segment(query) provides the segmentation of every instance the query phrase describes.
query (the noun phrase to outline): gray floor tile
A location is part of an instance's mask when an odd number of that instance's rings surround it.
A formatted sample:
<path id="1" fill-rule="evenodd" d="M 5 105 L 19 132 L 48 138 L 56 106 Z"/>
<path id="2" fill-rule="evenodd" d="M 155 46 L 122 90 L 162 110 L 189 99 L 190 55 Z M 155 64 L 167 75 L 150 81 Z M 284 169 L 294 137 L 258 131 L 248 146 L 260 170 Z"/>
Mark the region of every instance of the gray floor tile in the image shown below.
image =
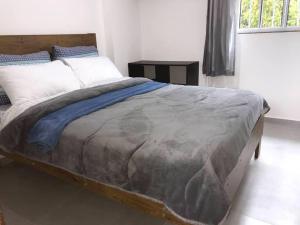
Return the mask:
<path id="1" fill-rule="evenodd" d="M 17 214 L 21 217 L 25 218 L 30 221 L 35 221 L 40 217 L 50 212 L 68 200 L 74 197 L 81 189 L 78 187 L 67 183 L 43 173 L 39 172 L 28 167 L 17 164 L 14 164 L 0 169 L 0 177 L 1 181 L 0 190 L 0 196 L 1 202 L 4 206 Z"/>
<path id="2" fill-rule="evenodd" d="M 228 221 L 228 225 L 261 225 L 274 225 L 269 223 L 268 223 L 246 216 L 242 214 L 237 211 L 234 212 L 234 213 L 229 216 Z"/>
<path id="3" fill-rule="evenodd" d="M 86 191 L 82 191 L 73 199 L 67 202 L 59 207 L 54 211 L 39 220 L 38 223 L 40 225 L 58 225 L 56 224 L 65 225 L 80 225 L 84 224 L 89 225 L 140 225 L 142 221 L 142 225 L 162 225 L 163 221 L 152 217 L 141 212 L 116 202 L 95 194 Z"/>
<path id="4" fill-rule="evenodd" d="M 3 212 L 5 215 L 5 223 L 11 225 L 37 225 L 35 224 L 34 224 L 27 220 L 26 218 L 22 217 L 11 210 L 4 208 L 3 207 Z"/>
<path id="5" fill-rule="evenodd" d="M 296 126 L 289 126 L 279 123 L 268 123 L 267 121 L 264 138 L 262 144 L 262 151 L 261 158 L 257 161 L 252 161 L 246 176 L 240 188 L 232 211 L 240 210 L 243 214 L 274 225 L 293 225 L 300 224 L 300 149 L 300 127 Z"/>

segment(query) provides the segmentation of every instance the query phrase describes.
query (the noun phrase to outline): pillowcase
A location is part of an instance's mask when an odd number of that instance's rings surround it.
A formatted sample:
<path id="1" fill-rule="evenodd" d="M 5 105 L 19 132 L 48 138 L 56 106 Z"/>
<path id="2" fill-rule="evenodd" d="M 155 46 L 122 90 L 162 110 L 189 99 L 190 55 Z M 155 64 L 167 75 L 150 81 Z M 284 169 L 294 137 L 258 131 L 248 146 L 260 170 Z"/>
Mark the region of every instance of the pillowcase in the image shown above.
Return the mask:
<path id="1" fill-rule="evenodd" d="M 94 46 L 83 46 L 69 47 L 53 46 L 52 53 L 52 55 L 54 59 L 73 58 L 93 57 L 97 57 L 98 55 L 98 51 L 96 47 Z"/>
<path id="2" fill-rule="evenodd" d="M 43 51 L 35 53 L 20 55 L 14 55 L 0 54 L 0 66 L 19 65 L 25 64 L 29 64 L 46 63 L 51 61 L 50 54 L 46 51 Z M 2 89 L 0 85 L 0 105 L 6 105 L 10 104 L 10 101 L 3 88 Z"/>
<path id="3" fill-rule="evenodd" d="M 20 55 L 12 55 L 0 54 L 0 66 L 17 65 L 25 64 L 29 64 L 46 63 L 51 61 L 50 54 L 46 51 L 43 51 L 35 53 Z"/>
<path id="4" fill-rule="evenodd" d="M 63 59 L 63 61 L 67 65 L 71 67 L 76 77 L 78 78 L 81 83 L 81 87 L 84 88 L 96 86 L 105 80 L 119 78 L 123 78 L 123 76 L 114 65 L 109 58 L 102 56 L 98 56 L 100 57 L 85 58 L 81 58 Z"/>
<path id="5" fill-rule="evenodd" d="M 18 104 L 38 99 L 45 98 L 68 92 L 81 88 L 78 81 L 75 77 L 71 69 L 65 65 L 60 61 L 54 61 L 48 63 L 31 65 L 23 66 L 17 65 L 19 66 L 0 67 L 0 82 L 2 86 L 6 92 L 12 104 Z"/>

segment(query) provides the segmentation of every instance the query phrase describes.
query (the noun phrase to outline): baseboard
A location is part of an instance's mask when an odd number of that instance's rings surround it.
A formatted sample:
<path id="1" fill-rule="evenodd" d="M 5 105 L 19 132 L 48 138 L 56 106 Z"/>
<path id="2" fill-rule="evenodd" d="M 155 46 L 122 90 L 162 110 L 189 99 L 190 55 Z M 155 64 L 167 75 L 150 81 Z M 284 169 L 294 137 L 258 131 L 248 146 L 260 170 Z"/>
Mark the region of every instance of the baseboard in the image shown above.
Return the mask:
<path id="1" fill-rule="evenodd" d="M 269 117 L 265 117 L 265 121 L 268 122 L 279 124 L 286 125 L 300 126 L 300 121 L 291 120 L 283 119 L 273 118 Z"/>

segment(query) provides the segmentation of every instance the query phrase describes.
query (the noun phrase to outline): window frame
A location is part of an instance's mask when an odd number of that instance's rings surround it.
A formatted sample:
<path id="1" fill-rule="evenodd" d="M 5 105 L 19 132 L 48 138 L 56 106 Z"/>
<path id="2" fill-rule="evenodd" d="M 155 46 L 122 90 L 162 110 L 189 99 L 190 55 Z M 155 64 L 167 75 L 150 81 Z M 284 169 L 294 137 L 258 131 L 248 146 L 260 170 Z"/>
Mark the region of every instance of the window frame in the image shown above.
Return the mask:
<path id="1" fill-rule="evenodd" d="M 295 32 L 300 32 L 300 26 L 288 26 L 288 22 L 289 10 L 290 0 L 283 0 L 284 2 L 282 16 L 282 23 L 281 27 L 271 28 L 265 28 L 261 27 L 262 23 L 263 2 L 263 0 L 259 0 L 259 27 L 257 28 L 240 28 L 240 23 L 242 12 L 242 0 L 239 0 L 239 10 L 238 25 L 237 32 L 240 34 L 262 33 L 266 33 Z"/>

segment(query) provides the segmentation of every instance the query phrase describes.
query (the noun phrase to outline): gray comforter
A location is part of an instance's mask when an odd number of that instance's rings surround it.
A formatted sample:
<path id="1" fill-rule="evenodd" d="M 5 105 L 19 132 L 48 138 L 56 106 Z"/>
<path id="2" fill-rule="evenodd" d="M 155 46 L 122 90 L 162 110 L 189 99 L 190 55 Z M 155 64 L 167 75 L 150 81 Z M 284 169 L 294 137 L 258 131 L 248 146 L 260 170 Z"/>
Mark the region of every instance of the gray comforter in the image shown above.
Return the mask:
<path id="1" fill-rule="evenodd" d="M 126 100 L 80 118 L 70 123 L 65 129 L 55 150 L 46 154 L 40 152 L 37 148 L 26 143 L 27 134 L 31 127 L 42 117 L 71 103 L 98 95 L 105 92 L 135 85 L 149 80 L 143 79 L 131 79 L 126 81 L 73 92 L 42 103 L 29 109 L 5 127 L 0 134 L 0 143 L 2 148 L 7 151 L 19 152 L 35 159 L 58 166 L 104 183 L 116 186 L 131 192 L 142 194 L 162 202 L 178 215 L 186 219 L 207 224 L 218 224 L 225 216 L 231 203 L 224 189 L 225 180 L 236 165 L 239 157 L 248 140 L 257 120 L 263 112 L 263 98 L 248 91 L 171 85 L 149 93 L 132 97 Z"/>

